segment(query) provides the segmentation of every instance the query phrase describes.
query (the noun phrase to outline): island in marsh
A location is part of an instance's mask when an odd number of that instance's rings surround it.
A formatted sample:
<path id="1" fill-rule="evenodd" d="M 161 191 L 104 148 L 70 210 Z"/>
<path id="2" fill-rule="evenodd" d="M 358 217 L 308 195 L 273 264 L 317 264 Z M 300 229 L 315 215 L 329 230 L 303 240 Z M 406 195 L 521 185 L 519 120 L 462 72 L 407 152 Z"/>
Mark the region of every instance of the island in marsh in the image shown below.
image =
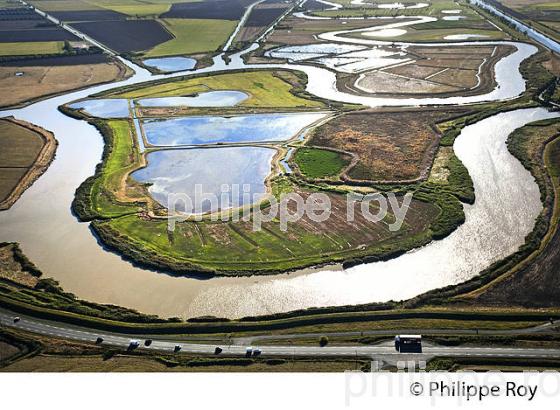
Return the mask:
<path id="1" fill-rule="evenodd" d="M 26 122 L 10 118 L 2 118 L 0 122 L 0 210 L 5 210 L 10 208 L 28 187 L 45 172 L 55 155 L 57 144 L 53 134 L 39 127 Z"/>
<path id="2" fill-rule="evenodd" d="M 96 173 L 78 189 L 73 208 L 82 221 L 88 221 L 103 244 L 137 263 L 176 274 L 235 275 L 270 274 L 331 263 L 351 264 L 389 258 L 449 234 L 464 220 L 461 201 L 473 201 L 469 175 L 452 154 L 439 161 L 448 174 L 435 183 L 429 179 L 430 169 L 442 132 L 437 125 L 471 112 L 461 107 L 440 114 L 430 109 L 377 113 L 354 106 L 313 98 L 305 92 L 306 76 L 301 72 L 261 69 L 176 78 L 129 86 L 96 95 L 88 100 L 72 103 L 61 108 L 67 114 L 89 120 L 103 133 L 106 145 L 103 161 Z M 251 192 L 272 194 L 278 198 L 284 193 L 295 193 L 306 199 L 313 193 L 321 192 L 328 196 L 332 205 L 330 218 L 321 224 L 306 217 L 291 224 L 287 232 L 281 231 L 278 220 L 264 222 L 260 231 L 254 231 L 252 221 L 212 220 L 211 215 L 229 213 L 228 209 L 207 209 L 200 222 L 190 219 L 176 224 L 174 232 L 168 231 L 167 193 L 192 191 L 195 182 L 213 190 L 223 184 L 250 184 Z M 382 223 L 371 223 L 360 215 L 352 222 L 346 219 L 346 193 L 396 192 L 400 204 L 405 193 L 413 191 L 414 195 L 401 230 L 393 233 L 389 227 L 397 217 L 390 212 Z M 417 151 L 407 174 L 361 175 L 347 179 L 347 169 L 370 169 L 392 151 L 392 166 L 399 166 L 399 153 L 412 145 Z M 246 98 L 228 107 L 169 105 L 179 98 L 224 91 L 242 92 Z M 275 131 L 270 139 L 265 132 L 246 139 L 254 123 L 265 117 Z M 346 126 L 362 126 L 346 143 L 334 136 L 345 133 Z M 392 140 L 386 138 L 397 123 L 402 125 L 402 135 Z M 385 150 L 364 151 L 357 148 L 375 143 Z M 141 102 L 147 98 L 157 101 L 160 106 L 143 107 Z M 417 134 L 423 132 L 421 141 L 413 142 L 408 136 Z M 334 137 L 328 143 L 320 137 L 326 132 Z M 267 209 L 268 201 L 252 204 Z M 293 166 L 294 172 L 284 169 L 286 162 Z M 166 141 L 159 141 L 158 132 L 162 131 Z M 192 123 L 203 123 L 204 127 L 193 127 Z M 325 170 L 325 159 L 332 165 Z M 419 121 L 406 122 L 414 116 Z M 103 106 L 102 113 L 93 108 Z M 368 131 L 373 122 L 377 127 Z M 223 124 L 229 124 L 224 134 Z"/>

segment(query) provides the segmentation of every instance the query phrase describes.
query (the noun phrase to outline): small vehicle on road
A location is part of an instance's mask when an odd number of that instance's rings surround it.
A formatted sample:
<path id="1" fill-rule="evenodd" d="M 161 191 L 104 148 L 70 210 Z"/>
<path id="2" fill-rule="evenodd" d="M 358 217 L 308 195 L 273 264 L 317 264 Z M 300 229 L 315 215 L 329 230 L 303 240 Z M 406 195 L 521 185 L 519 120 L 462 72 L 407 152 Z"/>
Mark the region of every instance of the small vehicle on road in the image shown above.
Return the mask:
<path id="1" fill-rule="evenodd" d="M 182 348 L 183 347 L 179 345 L 175 345 L 174 350 L 175 353 L 179 352 Z"/>
<path id="2" fill-rule="evenodd" d="M 214 351 L 215 356 L 216 355 L 218 355 L 224 350 L 221 347 L 217 346 Z"/>
<path id="3" fill-rule="evenodd" d="M 253 351 L 253 356 L 260 356 L 261 354 L 261 350 L 257 348 L 254 348 Z"/>
<path id="4" fill-rule="evenodd" d="M 245 356 L 247 357 L 251 357 L 253 352 L 253 348 L 251 347 L 247 347 L 246 350 Z"/>
<path id="5" fill-rule="evenodd" d="M 398 352 L 403 353 L 422 353 L 422 335 L 399 335 L 395 337 L 395 348 Z"/>
<path id="6" fill-rule="evenodd" d="M 129 343 L 128 350 L 133 350 L 139 347 L 140 346 L 140 342 L 137 340 L 131 340 Z"/>
<path id="7" fill-rule="evenodd" d="M 151 339 L 147 339 L 144 341 L 144 345 L 148 347 L 152 344 L 153 341 Z"/>
<path id="8" fill-rule="evenodd" d="M 13 322 L 16 323 L 20 322 L 21 318 L 19 317 L 14 317 Z"/>
<path id="9" fill-rule="evenodd" d="M 103 343 L 104 339 L 101 337 L 97 337 L 97 340 L 96 338 L 95 344 L 99 344 Z"/>

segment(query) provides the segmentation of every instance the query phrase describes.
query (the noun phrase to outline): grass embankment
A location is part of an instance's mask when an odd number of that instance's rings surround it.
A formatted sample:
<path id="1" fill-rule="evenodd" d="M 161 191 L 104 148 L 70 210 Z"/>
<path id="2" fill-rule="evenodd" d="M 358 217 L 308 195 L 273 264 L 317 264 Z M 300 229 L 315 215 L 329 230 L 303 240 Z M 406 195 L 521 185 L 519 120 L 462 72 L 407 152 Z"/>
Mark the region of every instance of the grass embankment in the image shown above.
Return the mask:
<path id="1" fill-rule="evenodd" d="M 237 107 L 286 108 L 322 108 L 326 105 L 321 101 L 311 99 L 303 91 L 306 78 L 293 72 L 281 70 L 244 70 L 239 72 L 189 77 L 179 77 L 175 79 L 132 86 L 101 94 L 99 96 L 114 98 L 125 98 L 132 99 L 162 97 L 185 96 L 212 90 L 232 90 L 245 92 L 249 95 L 248 99 L 240 103 Z"/>
<path id="2" fill-rule="evenodd" d="M 140 166 L 142 160 L 135 142 L 135 138 L 128 120 L 113 120 L 108 122 L 96 121 L 94 123 L 104 137 L 105 142 L 103 159 L 105 159 L 97 168 L 96 175 L 89 178 L 79 187 L 72 205 L 74 210 L 84 221 L 96 218 L 111 218 L 139 212 L 139 204 L 130 203 L 124 203 L 118 200 L 116 196 L 125 189 L 127 174 Z"/>
<path id="3" fill-rule="evenodd" d="M 344 157 L 339 153 L 323 149 L 313 148 L 299 148 L 294 155 L 294 160 L 302 173 L 309 178 L 324 178 L 338 175 L 349 163 L 349 159 Z"/>
<path id="4" fill-rule="evenodd" d="M 175 38 L 159 45 L 144 53 L 144 57 L 155 57 L 179 55 L 214 52 L 221 49 L 237 25 L 237 21 L 225 20 L 203 19 L 162 19 L 161 22 L 164 26 Z"/>
<path id="5" fill-rule="evenodd" d="M 56 41 L 49 41 L 45 42 L 26 42 L 4 43 L 0 43 L 0 56 L 11 56 L 34 55 L 43 55 L 62 54 L 64 51 L 64 42 Z"/>

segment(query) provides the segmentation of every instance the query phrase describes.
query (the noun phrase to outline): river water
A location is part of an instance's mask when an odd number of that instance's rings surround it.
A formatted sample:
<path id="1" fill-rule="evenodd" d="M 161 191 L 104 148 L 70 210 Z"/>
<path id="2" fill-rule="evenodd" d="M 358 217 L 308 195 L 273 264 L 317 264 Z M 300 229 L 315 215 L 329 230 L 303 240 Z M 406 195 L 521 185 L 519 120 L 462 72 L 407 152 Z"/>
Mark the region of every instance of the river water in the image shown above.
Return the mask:
<path id="1" fill-rule="evenodd" d="M 268 277 L 218 278 L 205 280 L 172 276 L 136 267 L 100 246 L 86 223 L 79 223 L 69 209 L 75 189 L 90 175 L 101 158 L 103 143 L 100 134 L 89 124 L 65 116 L 57 110 L 57 106 L 117 86 L 109 84 L 52 98 L 21 109 L 1 112 L 0 116 L 13 115 L 53 131 L 60 144 L 54 161 L 47 171 L 10 210 L 0 213 L 0 241 L 18 241 L 28 256 L 50 277 L 57 279 L 65 289 L 86 300 L 125 306 L 166 317 L 175 316 L 190 317 L 204 315 L 235 317 L 285 311 L 315 306 L 341 305 L 404 299 L 431 289 L 461 282 L 475 275 L 491 263 L 512 253 L 523 243 L 541 209 L 538 188 L 531 176 L 507 150 L 504 142 L 510 132 L 529 122 L 558 115 L 542 108 L 521 110 L 497 115 L 465 128 L 454 144 L 456 152 L 471 173 L 477 197 L 475 205 L 465 206 L 466 222 L 450 236 L 387 262 L 366 264 L 345 270 L 324 268 Z M 298 65 L 268 65 L 264 67 L 289 67 L 304 70 L 309 78 L 308 91 L 320 96 L 348 102 L 359 102 L 370 106 L 389 105 L 456 104 L 479 101 L 512 98 L 524 91 L 524 83 L 518 71 L 519 63 L 534 52 L 534 46 L 513 43 L 519 50 L 496 65 L 498 88 L 482 98 L 458 97 L 443 99 L 386 99 L 356 96 L 336 91 L 333 72 L 317 67 Z M 191 72 L 196 73 L 244 67 L 238 53 L 227 67 L 218 56 L 213 67 Z M 136 70 L 135 76 L 119 85 L 165 77 L 152 75 L 144 69 L 125 62 Z"/>

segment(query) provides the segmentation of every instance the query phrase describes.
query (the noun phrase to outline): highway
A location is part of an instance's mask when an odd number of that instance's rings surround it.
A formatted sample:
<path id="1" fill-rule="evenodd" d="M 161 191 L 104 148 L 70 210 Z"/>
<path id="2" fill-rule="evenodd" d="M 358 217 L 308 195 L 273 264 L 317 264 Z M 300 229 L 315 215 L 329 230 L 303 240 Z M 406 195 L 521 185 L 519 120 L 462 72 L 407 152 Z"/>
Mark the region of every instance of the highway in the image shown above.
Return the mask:
<path id="1" fill-rule="evenodd" d="M 548 359 L 560 358 L 560 349 L 532 348 L 494 347 L 437 346 L 424 343 L 423 354 L 405 354 L 396 352 L 391 342 L 376 345 L 366 346 L 324 346 L 275 345 L 251 346 L 260 348 L 261 356 L 268 357 L 274 356 L 337 357 L 368 357 L 394 360 L 398 358 L 409 359 L 439 356 L 445 357 L 532 358 Z M 237 341 L 241 339 L 232 339 L 230 345 L 226 344 L 193 343 L 177 340 L 171 340 L 161 336 L 153 337 L 151 346 L 144 346 L 144 339 L 134 336 L 116 333 L 95 331 L 90 329 L 22 316 L 20 321 L 15 324 L 14 319 L 17 315 L 6 310 L 0 309 L 0 325 L 5 327 L 14 328 L 42 335 L 82 342 L 94 343 L 98 337 L 103 338 L 103 345 L 127 349 L 133 339 L 140 343 L 139 349 L 145 350 L 171 353 L 176 352 L 176 346 L 180 346 L 180 352 L 207 355 L 213 355 L 217 346 L 223 349 L 222 355 L 237 356 L 245 356 L 248 345 Z M 534 329 L 544 328 L 541 326 Z"/>

